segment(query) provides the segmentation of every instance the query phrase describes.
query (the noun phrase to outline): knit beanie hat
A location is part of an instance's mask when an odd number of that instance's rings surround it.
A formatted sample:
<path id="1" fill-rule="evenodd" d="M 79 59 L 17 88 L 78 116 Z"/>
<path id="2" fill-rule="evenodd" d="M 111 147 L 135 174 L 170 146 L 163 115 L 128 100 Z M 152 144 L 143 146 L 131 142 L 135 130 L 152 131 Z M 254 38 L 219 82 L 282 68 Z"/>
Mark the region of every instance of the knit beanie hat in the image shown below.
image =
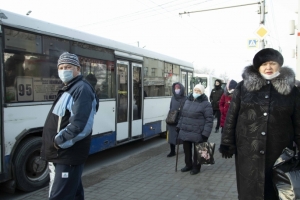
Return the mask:
<path id="1" fill-rule="evenodd" d="M 61 54 L 58 60 L 58 62 L 57 67 L 62 64 L 69 64 L 79 67 L 81 67 L 79 61 L 78 57 L 74 54 L 68 53 L 70 52 L 65 52 Z"/>
<path id="2" fill-rule="evenodd" d="M 228 87 L 229 90 L 235 89 L 237 85 L 237 82 L 235 80 L 231 80 Z"/>
<path id="3" fill-rule="evenodd" d="M 205 89 L 203 85 L 199 84 L 198 84 L 196 85 L 195 85 L 194 89 L 197 88 L 203 93 L 205 92 Z"/>
<path id="4" fill-rule="evenodd" d="M 253 67 L 258 70 L 260 66 L 264 63 L 269 61 L 273 61 L 277 62 L 280 66 L 280 67 L 282 66 L 284 61 L 283 57 L 280 52 L 274 49 L 270 48 L 260 50 L 258 53 L 257 52 L 253 59 Z"/>

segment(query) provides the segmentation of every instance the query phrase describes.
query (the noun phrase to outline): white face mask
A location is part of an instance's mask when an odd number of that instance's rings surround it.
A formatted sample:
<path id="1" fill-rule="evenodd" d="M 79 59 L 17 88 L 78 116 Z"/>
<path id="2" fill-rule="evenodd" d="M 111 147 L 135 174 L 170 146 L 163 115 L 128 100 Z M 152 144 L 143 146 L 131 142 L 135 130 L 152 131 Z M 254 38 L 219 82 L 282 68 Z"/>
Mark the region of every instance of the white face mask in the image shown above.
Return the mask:
<path id="1" fill-rule="evenodd" d="M 180 93 L 180 89 L 175 89 L 175 93 L 178 94 Z"/>
<path id="2" fill-rule="evenodd" d="M 65 83 L 67 83 L 73 79 L 73 70 L 58 70 L 58 74 L 60 79 Z"/>
<path id="3" fill-rule="evenodd" d="M 264 74 L 261 73 L 261 74 L 265 79 L 270 80 L 280 75 L 280 74 L 278 71 L 270 75 Z"/>

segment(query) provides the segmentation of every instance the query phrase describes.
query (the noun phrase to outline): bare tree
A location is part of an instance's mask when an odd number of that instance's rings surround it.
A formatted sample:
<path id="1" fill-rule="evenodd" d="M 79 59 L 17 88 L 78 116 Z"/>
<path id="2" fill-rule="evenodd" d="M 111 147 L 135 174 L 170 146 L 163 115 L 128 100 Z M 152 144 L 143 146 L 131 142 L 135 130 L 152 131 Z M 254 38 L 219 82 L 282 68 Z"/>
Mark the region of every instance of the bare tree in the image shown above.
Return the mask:
<path id="1" fill-rule="evenodd" d="M 215 69 L 213 69 L 206 67 L 199 67 L 195 69 L 194 72 L 196 73 L 203 74 L 214 75 L 215 71 Z"/>
<path id="2" fill-rule="evenodd" d="M 224 73 L 220 74 L 220 78 L 222 78 L 225 82 L 226 84 L 229 80 L 229 77 L 225 71 Z"/>

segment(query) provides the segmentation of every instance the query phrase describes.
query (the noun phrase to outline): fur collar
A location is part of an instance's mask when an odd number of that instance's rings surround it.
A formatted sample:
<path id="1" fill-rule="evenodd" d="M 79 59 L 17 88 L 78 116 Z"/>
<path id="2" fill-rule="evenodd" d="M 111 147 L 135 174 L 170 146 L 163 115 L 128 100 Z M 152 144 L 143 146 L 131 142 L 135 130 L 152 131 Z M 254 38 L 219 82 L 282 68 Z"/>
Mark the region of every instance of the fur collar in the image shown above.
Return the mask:
<path id="1" fill-rule="evenodd" d="M 280 75 L 271 80 L 270 80 L 275 89 L 281 94 L 286 95 L 290 93 L 295 85 L 295 74 L 292 69 L 291 69 L 287 67 L 281 67 L 280 71 L 279 69 Z M 244 81 L 244 85 L 247 90 L 251 92 L 251 91 L 255 91 L 259 90 L 264 86 L 266 85 L 266 80 L 262 77 L 258 71 L 254 69 L 253 65 L 252 65 L 245 67 L 242 77 Z"/>

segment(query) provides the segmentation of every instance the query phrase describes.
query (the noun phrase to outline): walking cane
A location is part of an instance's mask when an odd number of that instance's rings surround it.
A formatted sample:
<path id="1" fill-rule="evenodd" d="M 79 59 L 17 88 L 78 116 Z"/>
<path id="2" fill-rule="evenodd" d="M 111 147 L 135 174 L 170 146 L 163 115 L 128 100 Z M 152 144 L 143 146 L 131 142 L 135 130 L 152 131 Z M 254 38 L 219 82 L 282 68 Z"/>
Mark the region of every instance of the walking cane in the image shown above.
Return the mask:
<path id="1" fill-rule="evenodd" d="M 176 155 L 176 159 L 175 172 L 177 172 L 177 169 L 178 157 L 179 146 L 178 141 L 178 134 L 180 133 L 177 133 L 176 141 L 177 149 Z"/>

